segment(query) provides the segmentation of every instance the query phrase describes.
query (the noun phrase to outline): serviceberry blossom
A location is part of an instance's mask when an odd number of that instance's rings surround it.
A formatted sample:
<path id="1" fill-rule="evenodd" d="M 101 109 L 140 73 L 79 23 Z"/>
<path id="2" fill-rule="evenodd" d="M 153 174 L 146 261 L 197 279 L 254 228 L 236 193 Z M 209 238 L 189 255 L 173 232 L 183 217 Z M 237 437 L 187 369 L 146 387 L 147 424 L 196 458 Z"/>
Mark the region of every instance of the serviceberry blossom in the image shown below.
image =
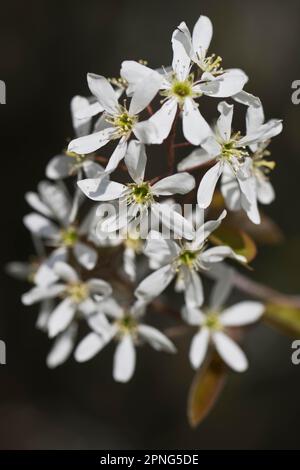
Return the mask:
<path id="1" fill-rule="evenodd" d="M 190 348 L 189 356 L 192 367 L 196 369 L 200 367 L 204 360 L 207 353 L 210 342 L 213 344 L 220 356 L 229 367 L 238 372 L 242 372 L 246 370 L 248 366 L 248 362 L 246 356 L 234 340 L 230 336 L 228 328 L 232 328 L 241 327 L 258 321 L 261 317 L 265 309 L 263 304 L 259 302 L 249 301 L 243 301 L 224 309 L 223 305 L 230 291 L 230 286 L 226 278 L 218 282 L 212 292 L 209 307 L 202 310 L 198 308 L 187 306 L 184 308 L 182 314 L 187 323 L 193 326 L 199 327 L 199 331 L 195 335 L 192 340 Z"/>
<path id="2" fill-rule="evenodd" d="M 49 317 L 47 327 L 48 333 L 51 338 L 65 330 L 71 323 L 77 313 L 87 316 L 96 312 L 96 302 L 109 296 L 112 291 L 111 286 L 105 281 L 101 279 L 91 278 L 86 282 L 81 280 L 75 270 L 69 264 L 62 262 L 56 262 L 54 269 L 59 281 L 45 286 L 35 286 L 29 291 L 22 296 L 22 301 L 26 306 L 47 299 L 58 298 L 62 299 Z"/>
<path id="3" fill-rule="evenodd" d="M 101 224 L 101 231 L 114 231 L 126 227 L 131 221 L 139 219 L 141 225 L 147 224 L 149 213 L 155 220 L 159 220 L 177 235 L 189 239 L 193 238 L 193 229 L 190 223 L 180 214 L 166 204 L 162 204 L 157 200 L 161 196 L 171 196 L 175 194 L 185 194 L 191 191 L 195 185 L 195 181 L 193 177 L 187 173 L 179 173 L 164 178 L 154 183 L 144 180 L 145 169 L 147 160 L 144 145 L 137 141 L 133 140 L 129 144 L 125 159 L 128 170 L 133 182 L 126 185 L 109 180 L 97 179 L 84 179 L 77 184 L 87 197 L 95 201 L 102 202 L 119 200 L 119 206 L 116 211 Z M 100 213 L 102 213 L 102 208 L 100 205 Z"/>
<path id="4" fill-rule="evenodd" d="M 64 363 L 73 354 L 78 363 L 90 360 L 112 341 L 116 344 L 113 362 L 113 378 L 119 382 L 126 382 L 133 377 L 136 361 L 136 347 L 147 344 L 156 350 L 175 353 L 176 349 L 171 339 L 197 331 L 192 340 L 189 356 L 192 367 L 198 369 L 206 358 L 205 367 L 196 374 L 189 398 L 189 406 L 193 407 L 203 380 L 212 371 L 216 379 L 209 389 L 209 400 L 204 396 L 202 408 L 221 390 L 213 349 L 235 371 L 245 371 L 249 363 L 235 339 L 242 336 L 247 325 L 261 319 L 266 306 L 256 301 L 242 301 L 231 306 L 230 295 L 233 288 L 272 305 L 273 290 L 257 283 L 241 272 L 257 253 L 253 239 L 260 229 L 253 225 L 248 235 L 244 216 L 238 227 L 230 211 L 242 209 L 255 225 L 261 223 L 258 203 L 268 204 L 273 201 L 275 192 L 269 178 L 275 163 L 268 160 L 270 139 L 282 132 L 282 122 L 276 118 L 266 121 L 261 100 L 244 89 L 249 77 L 240 69 L 222 69 L 222 58 L 209 52 L 213 29 L 210 19 L 200 15 L 191 33 L 183 21 L 172 34 L 172 65 L 158 69 L 149 67 L 147 61 L 126 60 L 122 62 L 119 78 L 113 79 L 90 73 L 86 75 L 91 97 L 74 96 L 71 101 L 71 117 L 74 137 L 67 150 L 52 158 L 46 168 L 47 181 L 39 182 L 37 192 L 26 192 L 26 200 L 34 211 L 24 216 L 24 223 L 30 233 L 37 255 L 27 263 L 12 262 L 7 269 L 9 273 L 30 283 L 30 290 L 21 297 L 24 305 L 41 304 L 36 326 L 55 340 L 46 360 L 48 367 L 53 368 Z M 238 132 L 233 128 L 233 116 L 246 114 L 246 129 Z M 204 106 L 210 97 L 213 120 L 209 123 Z M 147 323 L 147 310 L 150 318 L 157 318 L 162 331 Z M 176 326 L 165 324 L 165 316 L 176 320 Z M 222 196 L 218 192 L 213 199 L 219 179 Z M 283 293 L 275 294 L 276 300 L 287 298 Z M 198 402 L 197 411 L 189 410 L 189 416 L 198 414 Z M 153 144 L 162 144 L 153 151 Z"/>
<path id="5" fill-rule="evenodd" d="M 258 202 L 262 204 L 270 204 L 275 198 L 275 193 L 272 185 L 269 179 L 269 175 L 275 166 L 275 162 L 268 159 L 270 153 L 267 149 L 270 143 L 270 139 L 282 131 L 282 123 L 279 121 L 275 121 L 276 123 L 272 131 L 261 137 L 258 141 L 248 146 L 251 151 L 251 158 L 246 158 L 245 167 L 245 171 L 249 176 L 251 192 L 251 198 L 246 198 L 240 188 L 240 186 L 232 171 L 227 167 L 222 175 L 221 190 L 228 208 L 233 211 L 237 210 L 244 209 L 251 221 L 257 224 L 260 224 L 260 215 L 258 207 Z M 246 120 L 246 128 L 248 136 L 253 134 L 261 129 L 265 121 L 263 108 L 261 104 L 258 106 L 249 106 L 247 111 Z"/>
<path id="6" fill-rule="evenodd" d="M 228 257 L 235 259 L 243 263 L 246 261 L 244 257 L 236 254 L 229 246 L 220 246 L 207 248 L 207 240 L 210 234 L 219 227 L 226 214 L 224 210 L 218 219 L 201 224 L 195 228 L 195 237 L 190 241 L 183 241 L 168 240 L 164 239 L 160 233 L 153 231 L 149 233 L 148 239 L 143 253 L 150 258 L 150 267 L 157 269 L 142 281 L 136 289 L 135 294 L 139 299 L 143 299 L 149 301 L 161 294 L 174 278 L 176 278 L 176 290 L 184 293 L 186 305 L 201 306 L 204 300 L 203 288 L 200 273 L 204 272 L 210 269 L 215 263 L 219 263 Z"/>
<path id="7" fill-rule="evenodd" d="M 122 308 L 114 299 L 109 299 L 102 304 L 101 313 L 91 318 L 90 325 L 93 330 L 81 342 L 78 346 L 75 352 L 75 359 L 79 362 L 83 362 L 89 360 L 99 352 L 112 340 L 116 340 L 117 345 L 114 357 L 113 370 L 113 376 L 116 381 L 123 382 L 129 381 L 134 373 L 136 361 L 136 356 L 135 347 L 146 342 L 156 350 L 175 353 L 176 349 L 172 342 L 161 332 L 157 329 L 141 322 L 141 318 L 144 314 L 147 306 L 145 303 L 137 301 L 132 306 L 127 309 Z M 106 317 L 110 317 L 110 322 Z"/>

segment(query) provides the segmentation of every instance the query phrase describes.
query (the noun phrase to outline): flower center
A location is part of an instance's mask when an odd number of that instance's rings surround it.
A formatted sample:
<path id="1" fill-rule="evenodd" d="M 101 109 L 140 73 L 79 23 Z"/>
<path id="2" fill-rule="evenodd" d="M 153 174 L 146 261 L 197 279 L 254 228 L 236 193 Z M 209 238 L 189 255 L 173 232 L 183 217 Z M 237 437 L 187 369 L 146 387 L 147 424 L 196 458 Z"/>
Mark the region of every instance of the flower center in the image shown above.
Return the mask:
<path id="1" fill-rule="evenodd" d="M 144 183 L 137 184 L 133 183 L 128 185 L 130 192 L 127 199 L 128 203 L 135 203 L 141 205 L 149 205 L 153 200 L 153 195 L 151 191 L 151 188 L 148 182 L 142 182 Z"/>
<path id="2" fill-rule="evenodd" d="M 219 317 L 218 313 L 214 312 L 212 312 L 208 314 L 203 325 L 210 329 L 216 331 L 224 329 L 219 319 Z"/>
<path id="3" fill-rule="evenodd" d="M 134 334 L 136 330 L 137 325 L 137 321 L 129 314 L 125 314 L 124 317 L 116 321 L 117 325 L 119 329 L 119 335 L 122 336 L 126 334 Z"/>
<path id="4" fill-rule="evenodd" d="M 220 157 L 229 161 L 233 158 L 237 158 L 239 160 L 243 160 L 244 158 L 245 157 L 249 155 L 244 146 L 242 147 L 237 147 L 238 142 L 240 139 L 240 132 L 236 132 L 238 133 L 232 135 L 229 141 L 226 142 L 221 144 L 222 148 Z"/>
<path id="5" fill-rule="evenodd" d="M 141 239 L 142 238 L 136 237 L 137 238 L 129 236 L 127 237 L 129 238 L 125 239 L 124 243 L 126 247 L 132 249 L 135 253 L 139 253 L 138 254 L 142 252 L 143 243 Z"/>
<path id="6" fill-rule="evenodd" d="M 199 255 L 202 250 L 195 250 L 195 251 L 183 248 L 178 257 L 175 263 L 176 270 L 180 273 L 180 267 L 185 266 L 190 270 L 194 270 L 199 271 L 201 268 L 201 264 L 200 262 Z"/>
<path id="7" fill-rule="evenodd" d="M 129 114 L 129 113 L 125 107 L 121 106 L 120 109 L 120 113 L 112 116 L 107 116 L 106 120 L 115 127 L 115 131 L 112 137 L 117 139 L 123 136 L 128 137 L 132 131 L 134 126 L 138 120 L 138 116 Z"/>
<path id="8" fill-rule="evenodd" d="M 86 283 L 74 283 L 69 285 L 68 285 L 66 289 L 66 295 L 71 298 L 73 302 L 77 303 L 81 303 L 82 302 L 89 296 L 89 289 Z"/>
<path id="9" fill-rule="evenodd" d="M 216 75 L 224 73 L 223 72 L 223 68 L 221 67 L 222 59 L 220 56 L 216 56 L 216 54 L 211 54 L 213 55 L 200 59 L 199 60 L 199 65 L 202 71 L 205 72 L 211 73 L 212 75 Z"/>
<path id="10" fill-rule="evenodd" d="M 193 89 L 194 80 L 194 76 L 192 73 L 186 80 L 182 81 L 179 80 L 174 76 L 171 77 L 170 86 L 168 89 L 161 91 L 161 95 L 167 98 L 174 97 L 177 99 L 178 103 L 182 105 L 185 99 L 189 97 L 194 98 L 201 96 L 201 93 L 195 92 Z"/>
<path id="11" fill-rule="evenodd" d="M 67 247 L 71 247 L 75 245 L 78 240 L 78 235 L 76 230 L 74 226 L 71 226 L 61 231 L 61 241 L 63 245 Z"/>

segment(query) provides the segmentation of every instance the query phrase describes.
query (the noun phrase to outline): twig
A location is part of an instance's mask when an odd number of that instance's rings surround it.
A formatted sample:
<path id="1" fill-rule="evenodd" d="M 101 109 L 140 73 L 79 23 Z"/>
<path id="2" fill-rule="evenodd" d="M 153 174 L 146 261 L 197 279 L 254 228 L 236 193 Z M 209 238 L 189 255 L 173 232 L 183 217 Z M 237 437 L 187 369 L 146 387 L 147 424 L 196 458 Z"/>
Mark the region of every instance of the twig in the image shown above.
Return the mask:
<path id="1" fill-rule="evenodd" d="M 175 148 L 174 146 L 175 144 L 176 128 L 178 116 L 178 112 L 177 112 L 169 135 L 165 142 L 166 143 L 167 153 L 168 173 L 168 175 L 172 175 L 174 173 L 175 161 Z"/>
<path id="2" fill-rule="evenodd" d="M 174 147 L 175 149 L 180 148 L 191 146 L 194 145 L 189 142 L 184 142 L 182 143 L 178 143 L 174 144 Z"/>

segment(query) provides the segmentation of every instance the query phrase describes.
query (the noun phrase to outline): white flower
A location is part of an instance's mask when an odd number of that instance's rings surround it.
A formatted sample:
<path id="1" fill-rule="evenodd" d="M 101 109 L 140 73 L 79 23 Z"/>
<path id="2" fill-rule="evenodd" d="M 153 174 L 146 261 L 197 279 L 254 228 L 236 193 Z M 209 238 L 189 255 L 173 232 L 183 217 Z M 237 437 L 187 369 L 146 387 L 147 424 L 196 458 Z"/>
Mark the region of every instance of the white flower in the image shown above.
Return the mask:
<path id="1" fill-rule="evenodd" d="M 278 121 L 271 134 L 264 136 L 256 142 L 249 146 L 253 153 L 250 158 L 246 159 L 247 170 L 250 178 L 253 195 L 250 201 L 244 196 L 236 179 L 229 167 L 225 168 L 222 176 L 221 185 L 221 190 L 227 206 L 231 210 L 235 210 L 244 209 L 251 221 L 257 224 L 260 223 L 260 216 L 258 208 L 258 202 L 265 204 L 269 204 L 275 199 L 275 193 L 268 176 L 270 172 L 275 166 L 275 162 L 266 159 L 271 154 L 267 149 L 270 142 L 270 138 L 280 133 L 282 129 L 282 123 Z M 264 122 L 264 114 L 262 104 L 258 106 L 249 106 L 246 120 L 247 134 L 253 134 L 263 126 Z"/>
<path id="2" fill-rule="evenodd" d="M 144 252 L 150 259 L 150 267 L 156 270 L 142 281 L 136 289 L 135 294 L 137 298 L 149 301 L 161 294 L 174 278 L 176 278 L 176 284 L 175 289 L 184 293 L 186 305 L 201 306 L 203 302 L 203 288 L 201 279 L 199 273 L 208 270 L 216 263 L 220 263 L 224 258 L 228 257 L 233 258 L 241 262 L 246 262 L 245 258 L 235 254 L 229 246 L 219 246 L 206 249 L 206 243 L 207 239 L 212 232 L 217 229 L 226 215 L 226 211 L 225 210 L 217 220 L 207 222 L 197 226 L 193 240 L 177 243 L 176 241 L 164 239 L 158 232 L 150 232 Z"/>
<path id="3" fill-rule="evenodd" d="M 239 93 L 248 79 L 242 70 L 235 69 L 218 72 L 216 78 L 214 74 L 217 61 L 212 62 L 211 58 L 203 59 L 201 63 L 206 65 L 200 78 L 195 78 L 195 74 L 191 73 L 192 63 L 196 56 L 192 51 L 192 42 L 186 25 L 183 21 L 174 32 L 172 38 L 173 56 L 172 69 L 163 75 L 159 73 L 133 61 L 126 61 L 122 63 L 121 75 L 130 83 L 126 93 L 133 93 L 143 85 L 149 103 L 160 89 L 161 95 L 165 96 L 165 103 L 149 120 L 144 122 L 141 127 L 147 135 L 142 138 L 145 143 L 160 143 L 168 136 L 178 108 L 182 111 L 183 131 L 185 138 L 194 145 L 198 145 L 212 133 L 210 127 L 199 111 L 199 107 L 195 100 L 204 95 L 220 98 L 228 97 Z M 201 48 L 201 40 L 204 44 L 211 42 L 205 37 L 208 33 L 203 20 L 211 21 L 205 17 L 201 17 L 195 27 L 193 38 L 197 44 L 198 49 Z"/>
<path id="4" fill-rule="evenodd" d="M 216 164 L 206 172 L 201 181 L 198 189 L 197 200 L 200 208 L 206 208 L 210 205 L 216 185 L 219 179 L 224 172 L 230 172 L 237 181 L 241 192 L 250 206 L 255 200 L 255 194 L 253 180 L 249 171 L 249 164 L 251 160 L 245 146 L 253 145 L 266 140 L 279 133 L 282 127 L 281 121 L 277 120 L 271 120 L 250 131 L 246 136 L 241 137 L 239 132 L 233 134 L 231 129 L 233 114 L 233 105 L 230 105 L 225 102 L 221 102 L 218 106 L 220 116 L 217 123 L 215 136 L 210 136 L 202 145 L 201 151 L 197 150 L 184 161 L 180 168 L 182 169 L 198 160 L 198 164 L 204 163 L 210 159 L 216 160 Z"/>
<path id="5" fill-rule="evenodd" d="M 88 179 L 78 182 L 78 185 L 87 197 L 95 201 L 119 201 L 119 206 L 117 210 L 101 224 L 101 230 L 112 232 L 125 227 L 132 221 L 143 223 L 149 214 L 161 220 L 164 225 L 178 235 L 189 239 L 193 237 L 193 229 L 190 223 L 182 216 L 167 205 L 159 203 L 156 199 L 160 196 L 169 196 L 175 194 L 186 194 L 194 188 L 195 182 L 194 178 L 187 173 L 180 173 L 164 178 L 153 184 L 144 180 L 146 157 L 144 145 L 137 141 L 133 140 L 129 145 L 125 160 L 129 173 L 134 182 L 126 185 L 117 182 L 100 179 Z"/>
<path id="6" fill-rule="evenodd" d="M 30 305 L 48 299 L 60 297 L 61 301 L 52 312 L 48 318 L 47 329 L 50 337 L 56 336 L 67 329 L 74 319 L 76 313 L 85 317 L 94 313 L 97 311 L 97 303 L 111 294 L 112 290 L 109 284 L 101 279 L 92 278 L 85 282 L 81 280 L 75 270 L 69 265 L 63 262 L 57 262 L 54 267 L 56 273 L 61 282 L 54 283 L 46 286 L 36 286 L 22 296 L 22 302 L 26 305 Z"/>
<path id="7" fill-rule="evenodd" d="M 227 365 L 237 372 L 242 372 L 246 370 L 248 366 L 248 362 L 246 357 L 240 348 L 230 337 L 225 328 L 244 326 L 257 321 L 262 315 L 264 311 L 264 305 L 258 302 L 248 301 L 241 302 L 222 310 L 222 306 L 229 292 L 230 286 L 225 279 L 217 283 L 213 291 L 209 308 L 204 312 L 198 308 L 186 306 L 183 311 L 183 316 L 190 325 L 199 326 L 199 332 L 194 336 L 192 340 L 189 354 L 191 365 L 196 369 L 200 367 L 204 360 L 208 349 L 209 343 L 212 342 L 218 353 Z"/>
<path id="8" fill-rule="evenodd" d="M 103 167 L 91 159 L 94 157 L 67 151 L 63 154 L 60 154 L 53 157 L 48 164 L 46 168 L 46 176 L 50 179 L 57 180 L 83 172 L 88 177 L 97 177 L 104 171 Z M 89 117 L 81 119 L 76 118 L 79 112 L 93 105 L 90 105 L 88 99 L 81 96 L 74 96 L 71 101 L 71 114 L 74 130 L 76 137 L 86 136 L 91 131 L 91 118 Z"/>
<path id="9" fill-rule="evenodd" d="M 92 93 L 94 94 L 104 111 L 102 119 L 98 125 L 98 130 L 94 133 L 71 141 L 68 148 L 69 151 L 79 154 L 88 154 L 104 146 L 111 140 L 120 140 L 110 159 L 106 169 L 106 173 L 112 172 L 124 157 L 127 149 L 127 142 L 133 133 L 138 139 L 140 138 L 139 127 L 139 114 L 147 105 L 145 95 L 138 91 L 133 95 L 128 109 L 124 106 L 120 105 L 118 101 L 118 95 L 105 77 L 93 74 L 88 74 L 88 84 Z"/>
<path id="10" fill-rule="evenodd" d="M 83 362 L 89 360 L 102 350 L 111 340 L 115 339 L 117 343 L 113 364 L 113 376 L 116 381 L 121 382 L 126 382 L 130 380 L 133 375 L 135 369 L 136 357 L 135 346 L 145 342 L 158 351 L 163 350 L 170 353 L 175 353 L 176 350 L 173 344 L 165 335 L 155 328 L 140 322 L 140 317 L 144 314 L 146 307 L 145 303 L 136 302 L 132 307 L 125 309 L 116 303 L 112 298 L 102 304 L 102 312 L 90 318 L 89 324 L 93 331 L 88 334 L 79 344 L 75 351 L 75 359 L 79 362 Z M 110 323 L 106 318 L 104 314 L 111 318 Z"/>
<path id="11" fill-rule="evenodd" d="M 75 257 L 80 264 L 87 269 L 93 269 L 97 261 L 97 251 L 91 246 L 81 239 L 89 236 L 90 226 L 90 214 L 83 220 L 81 224 L 77 227 L 75 223 L 70 223 L 69 219 L 72 212 L 70 201 L 66 194 L 58 185 L 43 182 L 38 185 L 40 195 L 32 192 L 26 194 L 26 200 L 34 209 L 40 212 L 40 214 L 33 212 L 25 216 L 23 220 L 26 227 L 34 236 L 45 241 L 47 245 L 56 248 L 44 262 L 42 262 L 35 275 L 35 282 L 38 284 L 47 284 L 53 282 L 57 277 L 53 271 L 53 267 L 57 261 L 66 261 L 70 249 L 73 252 Z M 58 226 L 52 219 L 56 219 L 59 224 Z"/>

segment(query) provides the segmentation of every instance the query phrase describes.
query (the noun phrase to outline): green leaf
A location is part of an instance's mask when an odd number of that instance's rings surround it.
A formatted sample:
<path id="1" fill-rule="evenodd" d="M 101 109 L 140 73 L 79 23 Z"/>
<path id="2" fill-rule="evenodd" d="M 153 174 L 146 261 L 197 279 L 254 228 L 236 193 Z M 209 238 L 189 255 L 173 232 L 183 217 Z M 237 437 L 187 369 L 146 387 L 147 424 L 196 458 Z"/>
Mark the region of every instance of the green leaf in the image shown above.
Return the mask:
<path id="1" fill-rule="evenodd" d="M 255 257 L 257 253 L 256 245 L 249 235 L 242 231 L 236 228 L 225 224 L 219 227 L 209 238 L 212 243 L 216 245 L 227 245 L 231 247 L 237 254 L 246 257 L 248 262 L 252 261 Z"/>
<path id="2" fill-rule="evenodd" d="M 294 336 L 299 337 L 300 335 L 300 308 L 292 307 L 289 305 L 271 304 L 266 305 L 265 320 L 272 325 L 284 333 L 294 337 Z"/>
<path id="3" fill-rule="evenodd" d="M 190 388 L 188 398 L 188 407 L 187 411 L 189 423 L 192 427 L 198 426 L 208 414 L 214 405 L 225 384 L 226 372 L 226 367 L 215 351 L 205 362 L 195 375 Z"/>

